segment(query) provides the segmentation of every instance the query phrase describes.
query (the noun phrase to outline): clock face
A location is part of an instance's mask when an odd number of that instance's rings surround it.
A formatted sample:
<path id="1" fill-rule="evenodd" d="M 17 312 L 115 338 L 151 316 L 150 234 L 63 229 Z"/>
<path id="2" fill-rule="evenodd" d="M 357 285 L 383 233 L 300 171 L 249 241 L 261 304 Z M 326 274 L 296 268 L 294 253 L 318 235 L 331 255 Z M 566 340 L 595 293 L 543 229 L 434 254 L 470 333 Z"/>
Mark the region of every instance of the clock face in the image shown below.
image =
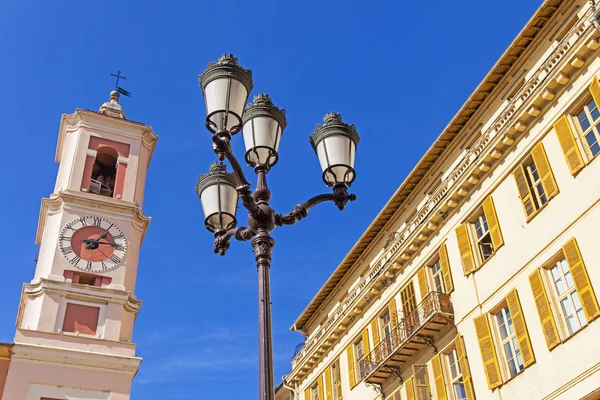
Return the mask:
<path id="1" fill-rule="evenodd" d="M 65 258 L 76 268 L 90 272 L 107 272 L 117 267 L 124 261 L 126 252 L 126 240 L 122 231 L 113 223 L 106 219 L 99 217 L 86 216 L 77 219 L 66 225 L 61 232 L 59 239 L 59 247 Z"/>

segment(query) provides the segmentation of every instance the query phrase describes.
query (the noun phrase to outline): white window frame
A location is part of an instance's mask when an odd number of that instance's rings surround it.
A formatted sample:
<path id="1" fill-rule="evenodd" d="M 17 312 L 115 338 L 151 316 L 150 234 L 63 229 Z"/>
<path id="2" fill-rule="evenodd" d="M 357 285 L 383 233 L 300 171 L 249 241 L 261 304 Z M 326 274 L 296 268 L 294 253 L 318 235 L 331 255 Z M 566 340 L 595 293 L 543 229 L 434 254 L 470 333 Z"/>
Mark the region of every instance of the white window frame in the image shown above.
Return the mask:
<path id="1" fill-rule="evenodd" d="M 530 190 L 533 195 L 533 204 L 536 211 L 540 209 L 545 206 L 548 202 L 548 197 L 543 186 L 539 172 L 538 167 L 535 162 L 530 154 L 522 164 L 525 171 L 526 176 L 526 180 Z M 534 168 L 531 168 L 533 164 Z"/>
<path id="2" fill-rule="evenodd" d="M 474 240 L 473 241 L 475 248 L 476 257 L 479 265 L 486 263 L 494 255 L 496 251 L 491 240 L 491 236 L 488 222 L 487 221 L 487 217 L 482 207 L 480 207 L 471 219 L 470 226 L 471 234 Z M 490 246 L 492 251 L 486 259 L 483 254 L 482 243 L 486 237 L 489 242 L 485 244 Z M 481 227 L 482 234 L 479 236 L 477 224 Z"/>
<path id="3" fill-rule="evenodd" d="M 518 358 L 522 352 L 518 346 L 516 333 L 510 312 L 506 303 L 504 303 L 495 310 L 492 314 L 493 318 L 493 324 L 495 332 L 499 345 L 497 349 L 500 354 L 500 359 L 503 361 L 502 368 L 510 379 L 517 375 L 525 369 L 522 363 L 522 355 L 521 358 L 521 365 L 519 365 Z M 507 335 L 506 338 L 502 338 L 501 330 L 498 317 L 501 313 L 505 322 Z M 505 345 L 508 345 L 512 354 L 512 358 L 508 360 L 505 351 Z M 512 359 L 514 362 L 516 372 L 513 376 L 511 372 L 509 363 Z M 509 318 L 513 328 L 512 334 L 510 331 L 508 322 Z M 517 349 L 519 350 L 517 354 Z"/>
<path id="4" fill-rule="evenodd" d="M 431 275 L 433 289 L 437 292 L 443 293 L 447 293 L 447 288 L 446 290 L 443 274 L 439 257 L 438 257 L 428 264 L 429 272 Z M 437 279 L 439 279 L 439 284 L 442 290 L 438 290 L 438 284 Z M 435 266 L 437 266 L 437 270 L 436 272 Z"/>
<path id="5" fill-rule="evenodd" d="M 107 305 L 106 303 L 98 303 L 76 300 L 68 298 L 61 298 L 58 311 L 58 315 L 55 328 L 55 332 L 66 335 L 103 339 L 105 330 Z M 89 335 L 76 332 L 68 332 L 62 331 L 62 329 L 66 312 L 67 304 L 75 304 L 99 308 L 98 324 L 95 335 Z"/>
<path id="6" fill-rule="evenodd" d="M 444 373 L 447 378 L 446 380 L 450 389 L 451 395 L 450 399 L 457 400 L 462 400 L 466 399 L 466 390 L 462 374 L 462 370 L 459 363 L 457 350 L 455 345 L 451 345 L 453 346 L 447 350 L 443 353 L 444 357 L 443 369 Z M 456 389 L 455 385 L 462 385 L 465 396 L 464 398 L 459 398 Z M 455 368 L 458 373 L 457 376 L 452 376 L 452 367 L 451 360 L 452 356 L 454 359 L 454 364 Z"/>
<path id="7" fill-rule="evenodd" d="M 571 267 L 561 251 L 560 256 L 556 260 L 545 267 L 547 278 L 549 282 L 551 296 L 555 307 L 560 318 L 560 324 L 562 327 L 562 334 L 564 339 L 568 338 L 578 332 L 588 324 L 587 319 L 582 308 L 580 308 L 585 324 L 580 322 L 572 298 L 573 295 L 577 296 L 581 307 L 581 299 L 574 283 L 571 287 L 567 288 L 563 294 L 559 294 L 552 273 L 552 268 L 557 268 L 560 274 L 560 277 L 566 285 L 566 277 L 560 266 L 564 262 L 569 269 L 569 272 L 572 276 Z M 569 298 L 569 303 L 574 311 L 572 315 L 579 326 L 576 330 L 571 333 L 567 322 L 567 318 L 561 304 L 562 300 Z"/>
<path id="8" fill-rule="evenodd" d="M 575 108 L 571 114 L 571 116 L 582 144 L 582 147 L 584 147 L 585 153 L 590 160 L 594 158 L 600 154 L 600 152 L 593 154 L 586 138 L 587 134 L 593 133 L 597 144 L 600 145 L 600 117 L 595 120 L 592 120 L 592 116 L 588 106 L 592 102 L 596 105 L 596 109 L 600 111 L 594 99 L 590 96 L 585 96 L 586 101 L 581 102 L 578 107 Z M 588 129 L 584 130 L 579 120 L 579 114 L 583 111 L 590 126 Z"/>

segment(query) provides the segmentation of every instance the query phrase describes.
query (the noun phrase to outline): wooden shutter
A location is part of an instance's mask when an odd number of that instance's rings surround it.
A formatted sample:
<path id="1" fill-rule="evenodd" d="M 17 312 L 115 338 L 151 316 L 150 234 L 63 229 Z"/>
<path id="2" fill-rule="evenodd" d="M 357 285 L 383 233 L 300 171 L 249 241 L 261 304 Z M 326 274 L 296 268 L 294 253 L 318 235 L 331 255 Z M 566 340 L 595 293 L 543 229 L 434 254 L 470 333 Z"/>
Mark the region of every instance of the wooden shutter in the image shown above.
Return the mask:
<path id="1" fill-rule="evenodd" d="M 502 385 L 502 380 L 498 361 L 488 319 L 488 314 L 483 314 L 474 319 L 475 328 L 478 339 L 485 372 L 487 379 L 489 388 L 493 389 Z"/>
<path id="2" fill-rule="evenodd" d="M 535 208 L 533 200 L 533 196 L 530 190 L 529 186 L 523 166 L 519 164 L 515 170 L 513 171 L 513 175 L 517 186 L 520 198 L 523 205 L 526 216 L 530 216 L 535 210 Z"/>
<path id="3" fill-rule="evenodd" d="M 347 347 L 347 360 L 348 370 L 350 389 L 353 389 L 356 385 L 356 379 L 354 366 L 355 366 L 353 350 L 353 343 L 349 343 L 351 344 Z"/>
<path id="4" fill-rule="evenodd" d="M 443 275 L 444 283 L 446 290 L 448 294 L 454 290 L 453 281 L 449 264 L 449 261 L 446 244 L 443 244 L 438 251 L 439 260 L 441 269 Z"/>
<path id="5" fill-rule="evenodd" d="M 371 333 L 373 340 L 373 348 L 377 347 L 380 342 L 379 327 L 379 316 L 376 316 L 371 322 Z"/>
<path id="6" fill-rule="evenodd" d="M 324 373 L 324 389 L 325 395 L 324 400 L 333 400 L 332 393 L 332 389 L 331 370 L 331 366 L 330 366 L 328 367 L 327 367 Z"/>
<path id="7" fill-rule="evenodd" d="M 597 77 L 595 75 L 594 77 L 591 84 L 590 83 L 589 89 L 590 93 L 591 93 L 595 103 L 596 103 L 597 107 L 600 105 L 600 84 Z"/>
<path id="8" fill-rule="evenodd" d="M 533 351 L 525 320 L 520 303 L 517 290 L 513 288 L 507 295 L 506 299 L 515 331 L 522 358 L 524 369 L 535 362 L 535 357 Z"/>
<path id="9" fill-rule="evenodd" d="M 458 242 L 459 249 L 461 256 L 462 263 L 465 276 L 472 272 L 476 270 L 475 261 L 473 253 L 467 225 L 463 224 L 456 229 L 456 233 Z"/>
<path id="10" fill-rule="evenodd" d="M 365 327 L 362 332 L 362 340 L 363 352 L 365 356 L 370 353 L 369 337 L 368 333 L 368 329 Z"/>
<path id="11" fill-rule="evenodd" d="M 564 115 L 556 121 L 553 127 L 556 133 L 568 166 L 571 174 L 574 175 L 585 166 L 584 161 L 576 141 L 568 119 L 568 115 Z"/>
<path id="12" fill-rule="evenodd" d="M 503 237 L 500 229 L 498 220 L 492 196 L 488 196 L 483 202 L 483 205 L 482 205 L 489 228 L 490 235 L 495 252 L 504 244 Z"/>
<path id="13" fill-rule="evenodd" d="M 413 381 L 413 377 L 411 377 L 407 379 L 405 384 L 407 393 L 407 400 L 415 400 L 414 386 Z"/>
<path id="14" fill-rule="evenodd" d="M 540 269 L 536 269 L 529 277 L 530 283 L 543 331 L 547 344 L 549 351 L 561 343 L 557 327 L 543 282 Z"/>
<path id="15" fill-rule="evenodd" d="M 318 394 L 319 400 L 324 399 L 324 388 L 323 375 L 320 375 L 318 381 L 318 386 L 317 391 L 318 389 Z"/>
<path id="16" fill-rule="evenodd" d="M 307 400 L 311 400 L 310 397 L 311 388 L 310 387 L 308 388 L 304 391 L 304 399 Z"/>
<path id="17" fill-rule="evenodd" d="M 439 353 L 433 357 L 432 361 L 432 365 L 434 377 L 434 383 L 436 390 L 438 400 L 447 400 L 447 396 L 444 378 L 441 362 Z"/>
<path id="18" fill-rule="evenodd" d="M 556 182 L 552 171 L 542 142 L 533 147 L 531 154 L 538 171 L 542 185 L 544 189 L 546 196 L 548 200 L 558 194 L 558 187 Z"/>
<path id="19" fill-rule="evenodd" d="M 566 260 L 569 265 L 577 291 L 581 300 L 583 310 L 588 322 L 596 318 L 600 315 L 600 309 L 584 263 L 577 243 L 574 237 L 563 246 L 563 250 Z"/>
<path id="20" fill-rule="evenodd" d="M 475 400 L 474 390 L 473 386 L 473 382 L 467 357 L 463 339 L 459 332 L 455 339 L 455 345 L 457 353 L 459 365 L 461 370 L 464 385 L 467 397 L 467 400 Z"/>
<path id="21" fill-rule="evenodd" d="M 417 274 L 420 292 L 421 294 L 421 299 L 424 299 L 429 293 L 429 286 L 427 276 L 427 272 L 426 268 L 429 268 L 426 266 L 422 266 L 419 270 Z"/>
<path id="22" fill-rule="evenodd" d="M 392 329 L 395 329 L 398 324 L 398 317 L 396 303 L 395 298 L 392 298 L 388 305 L 389 312 L 391 317 Z"/>

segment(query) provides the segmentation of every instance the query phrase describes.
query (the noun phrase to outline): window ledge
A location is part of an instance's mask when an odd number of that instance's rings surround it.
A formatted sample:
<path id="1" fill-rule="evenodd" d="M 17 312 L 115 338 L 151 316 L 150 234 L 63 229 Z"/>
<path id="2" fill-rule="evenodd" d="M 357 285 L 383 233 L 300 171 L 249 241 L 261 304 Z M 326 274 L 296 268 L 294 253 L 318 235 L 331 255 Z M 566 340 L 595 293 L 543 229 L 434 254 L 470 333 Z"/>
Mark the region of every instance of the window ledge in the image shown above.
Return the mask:
<path id="1" fill-rule="evenodd" d="M 528 216 L 527 215 L 526 222 L 527 223 L 528 223 L 543 210 L 556 195 L 550 199 L 543 205 L 538 209 Z"/>

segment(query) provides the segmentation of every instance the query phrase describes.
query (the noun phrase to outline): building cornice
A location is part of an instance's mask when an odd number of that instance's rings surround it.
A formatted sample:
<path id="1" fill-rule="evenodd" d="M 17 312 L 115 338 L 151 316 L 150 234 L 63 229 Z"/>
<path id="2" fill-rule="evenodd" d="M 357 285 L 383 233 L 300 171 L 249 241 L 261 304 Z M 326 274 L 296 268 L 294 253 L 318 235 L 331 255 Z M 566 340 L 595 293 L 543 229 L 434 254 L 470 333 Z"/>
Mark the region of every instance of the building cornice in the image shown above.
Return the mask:
<path id="1" fill-rule="evenodd" d="M 350 271 L 357 263 L 363 254 L 372 249 L 375 243 L 387 224 L 401 207 L 412 192 L 427 174 L 431 167 L 435 164 L 461 131 L 476 113 L 515 63 L 537 36 L 562 3 L 568 3 L 573 1 L 546 0 L 540 7 L 504 53 L 430 148 L 394 194 L 327 281 L 294 323 L 291 329 L 301 331 L 309 320 L 313 317 L 327 298 Z"/>
<path id="2" fill-rule="evenodd" d="M 293 371 L 288 377 L 289 381 L 300 381 L 352 324 L 356 315 L 360 315 L 364 306 L 380 293 L 428 242 L 430 237 L 444 225 L 440 212 L 447 217 L 462 203 L 485 176 L 493 170 L 506 153 L 506 149 L 513 145 L 523 132 L 543 115 L 543 109 L 549 105 L 556 94 L 584 68 L 586 53 L 599 49 L 598 34 L 585 19 L 591 10 L 580 20 L 585 22 L 573 27 L 569 32 L 509 103 L 458 165 L 433 193 L 422 207 L 374 261 L 370 270 L 339 304 L 293 360 Z"/>
<path id="3" fill-rule="evenodd" d="M 133 222 L 135 229 L 141 231 L 143 240 L 151 218 L 144 215 L 140 207 L 134 203 L 121 199 L 116 199 L 85 192 L 65 190 L 46 198 L 42 199 L 42 201 L 36 234 L 36 244 L 40 244 L 41 242 L 47 215 L 50 213 L 56 213 L 63 209 L 77 209 L 78 212 L 84 213 L 93 211 L 95 213 L 104 212 L 107 217 L 114 216 L 120 218 L 127 217 Z"/>

